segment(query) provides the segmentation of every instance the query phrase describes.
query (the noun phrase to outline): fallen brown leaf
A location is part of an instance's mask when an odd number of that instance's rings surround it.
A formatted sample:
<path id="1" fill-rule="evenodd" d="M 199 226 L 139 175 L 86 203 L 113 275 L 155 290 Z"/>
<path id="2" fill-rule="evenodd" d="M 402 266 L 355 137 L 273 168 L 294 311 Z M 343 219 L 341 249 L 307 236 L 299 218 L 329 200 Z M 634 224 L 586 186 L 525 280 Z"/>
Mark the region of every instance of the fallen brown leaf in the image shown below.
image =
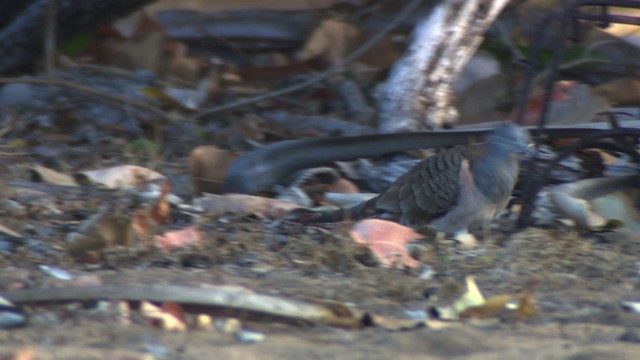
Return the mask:
<path id="1" fill-rule="evenodd" d="M 147 301 L 141 301 L 140 309 L 143 315 L 149 322 L 153 326 L 161 329 L 170 331 L 183 332 L 187 330 L 186 324 L 179 318 L 161 308 L 154 305 Z"/>
<path id="2" fill-rule="evenodd" d="M 113 213 L 112 209 L 105 208 L 92 216 L 79 226 L 78 231 L 70 233 L 67 237 L 67 250 L 71 256 L 76 257 L 85 256 L 88 252 L 100 250 L 118 245 L 126 245 L 133 242 L 134 235 L 131 218 L 125 215 Z"/>
<path id="3" fill-rule="evenodd" d="M 68 186 L 76 186 L 78 185 L 74 179 L 70 176 L 56 171 L 39 165 L 35 165 L 30 168 L 31 172 L 31 177 L 33 181 L 38 182 L 44 182 L 53 184 L 57 185 Z"/>
<path id="4" fill-rule="evenodd" d="M 34 352 L 32 348 L 25 348 L 9 354 L 2 354 L 0 358 L 2 360 L 32 360 L 34 357 Z"/>
<path id="5" fill-rule="evenodd" d="M 230 165 L 237 157 L 237 155 L 227 150 L 220 149 L 211 145 L 206 146 L 200 146 L 192 150 L 189 159 L 189 170 L 195 194 L 209 193 L 219 193 L 226 172 Z"/>
<path id="6" fill-rule="evenodd" d="M 163 185 L 162 185 L 160 197 L 159 197 L 157 202 L 154 204 L 150 210 L 150 217 L 158 224 L 162 224 L 166 219 L 169 215 L 170 211 L 170 205 L 167 200 L 167 196 L 171 191 L 171 184 L 169 181 L 165 181 Z"/>
<path id="7" fill-rule="evenodd" d="M 291 202 L 256 196 L 240 194 L 232 194 L 222 195 L 206 194 L 206 195 L 194 201 L 196 205 L 202 207 L 206 212 L 216 214 L 227 212 L 237 215 L 254 215 L 264 218 L 280 218 L 284 216 L 292 210 L 300 206 Z"/>
<path id="8" fill-rule="evenodd" d="M 337 193 L 359 193 L 358 187 L 352 182 L 344 178 L 340 178 L 326 188 L 326 192 Z"/>
<path id="9" fill-rule="evenodd" d="M 124 165 L 103 169 L 79 172 L 75 176 L 76 181 L 81 184 L 93 183 L 94 184 L 99 184 L 111 189 L 124 188 L 133 188 L 155 181 L 165 179 L 165 176 L 153 170 L 134 165 Z"/>

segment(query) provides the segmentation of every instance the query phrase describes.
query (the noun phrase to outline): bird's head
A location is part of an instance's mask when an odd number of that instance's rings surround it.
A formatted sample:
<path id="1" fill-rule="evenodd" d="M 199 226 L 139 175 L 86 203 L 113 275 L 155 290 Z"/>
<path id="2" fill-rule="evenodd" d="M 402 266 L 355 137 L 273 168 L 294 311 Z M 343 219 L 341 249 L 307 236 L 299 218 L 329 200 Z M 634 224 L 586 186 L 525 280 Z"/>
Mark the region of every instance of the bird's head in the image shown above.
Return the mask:
<path id="1" fill-rule="evenodd" d="M 488 141 L 490 146 L 503 151 L 512 153 L 513 152 L 521 153 L 527 156 L 531 156 L 535 154 L 535 148 L 528 130 L 512 123 L 505 122 L 501 124 L 493 130 L 489 136 Z"/>

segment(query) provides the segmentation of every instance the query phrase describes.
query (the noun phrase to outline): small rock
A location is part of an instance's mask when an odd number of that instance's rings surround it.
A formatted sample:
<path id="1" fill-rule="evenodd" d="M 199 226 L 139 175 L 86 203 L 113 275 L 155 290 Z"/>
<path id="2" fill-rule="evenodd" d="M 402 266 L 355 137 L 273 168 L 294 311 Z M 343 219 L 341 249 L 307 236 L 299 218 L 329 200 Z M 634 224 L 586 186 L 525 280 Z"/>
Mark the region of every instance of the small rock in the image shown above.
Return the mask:
<path id="1" fill-rule="evenodd" d="M 12 329 L 20 327 L 26 325 L 26 317 L 23 315 L 12 309 L 0 309 L 0 329 Z"/>

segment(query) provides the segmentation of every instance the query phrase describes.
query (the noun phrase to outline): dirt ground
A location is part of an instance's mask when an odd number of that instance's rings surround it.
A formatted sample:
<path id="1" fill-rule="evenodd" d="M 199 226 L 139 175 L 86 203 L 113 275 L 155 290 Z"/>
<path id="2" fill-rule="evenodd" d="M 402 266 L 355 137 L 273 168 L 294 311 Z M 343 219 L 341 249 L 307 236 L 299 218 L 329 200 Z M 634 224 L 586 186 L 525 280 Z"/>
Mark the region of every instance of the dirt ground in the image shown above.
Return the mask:
<path id="1" fill-rule="evenodd" d="M 93 303 L 72 303 L 25 306 L 23 310 L 29 315 L 29 324 L 22 328 L 0 331 L 0 359 L 83 359 L 512 359 L 636 359 L 640 353 L 640 315 L 624 309 L 621 302 L 640 300 L 640 235 L 623 233 L 581 234 L 568 227 L 541 228 L 507 231 L 511 224 L 503 220 L 475 250 L 461 251 L 451 242 L 420 241 L 414 249 L 417 257 L 434 271 L 428 280 L 420 279 L 418 270 L 398 270 L 376 266 L 363 250 L 353 245 L 346 232 L 348 224 L 336 224 L 319 227 L 226 215 L 198 220 L 196 226 L 205 235 L 204 244 L 195 248 L 168 253 L 137 244 L 105 250 L 104 260 L 91 264 L 76 263 L 66 253 L 64 239 L 76 214 L 72 210 L 62 214 L 32 214 L 11 218 L 5 210 L 4 226 L 31 232 L 11 248 L 0 252 L 0 294 L 14 287 L 41 288 L 64 285 L 69 283 L 44 273 L 38 265 L 56 266 L 71 273 L 75 279 L 99 279 L 100 284 L 164 284 L 198 286 L 217 284 L 240 285 L 261 293 L 296 299 L 336 301 L 368 313 L 406 319 L 409 311 L 424 311 L 438 304 L 450 302 L 460 294 L 466 275 L 473 275 L 485 296 L 533 291 L 537 310 L 532 318 L 523 320 L 507 316 L 484 320 L 467 320 L 442 329 L 419 328 L 394 331 L 377 327 L 345 329 L 323 325 L 314 326 L 258 320 L 249 315 L 242 319 L 243 328 L 265 334 L 264 341 L 245 343 L 222 331 L 193 329 L 186 332 L 172 332 L 155 328 L 136 315 L 130 325 Z M 81 210 L 88 203 L 78 202 L 75 206 Z"/>

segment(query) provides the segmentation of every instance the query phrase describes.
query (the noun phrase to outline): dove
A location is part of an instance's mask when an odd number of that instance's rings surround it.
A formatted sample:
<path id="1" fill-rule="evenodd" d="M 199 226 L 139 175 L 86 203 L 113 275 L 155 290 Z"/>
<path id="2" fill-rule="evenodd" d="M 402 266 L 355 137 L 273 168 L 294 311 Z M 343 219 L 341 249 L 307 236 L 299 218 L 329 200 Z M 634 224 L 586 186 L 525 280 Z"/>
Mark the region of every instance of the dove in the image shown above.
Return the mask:
<path id="1" fill-rule="evenodd" d="M 374 198 L 350 208 L 323 212 L 306 213 L 300 216 L 293 213 L 293 219 L 303 222 L 330 222 L 368 218 L 380 218 L 396 221 L 404 225 L 419 228 L 426 226 L 438 232 L 452 235 L 463 243 L 473 243 L 476 239 L 467 231 L 473 227 L 481 227 L 485 229 L 497 214 L 507 205 L 517 181 L 519 172 L 519 158 L 521 153 L 531 153 L 530 136 L 526 129 L 511 123 L 502 123 L 492 130 L 485 141 L 481 143 L 458 146 L 438 153 L 422 161 L 391 184 L 389 188 Z"/>

